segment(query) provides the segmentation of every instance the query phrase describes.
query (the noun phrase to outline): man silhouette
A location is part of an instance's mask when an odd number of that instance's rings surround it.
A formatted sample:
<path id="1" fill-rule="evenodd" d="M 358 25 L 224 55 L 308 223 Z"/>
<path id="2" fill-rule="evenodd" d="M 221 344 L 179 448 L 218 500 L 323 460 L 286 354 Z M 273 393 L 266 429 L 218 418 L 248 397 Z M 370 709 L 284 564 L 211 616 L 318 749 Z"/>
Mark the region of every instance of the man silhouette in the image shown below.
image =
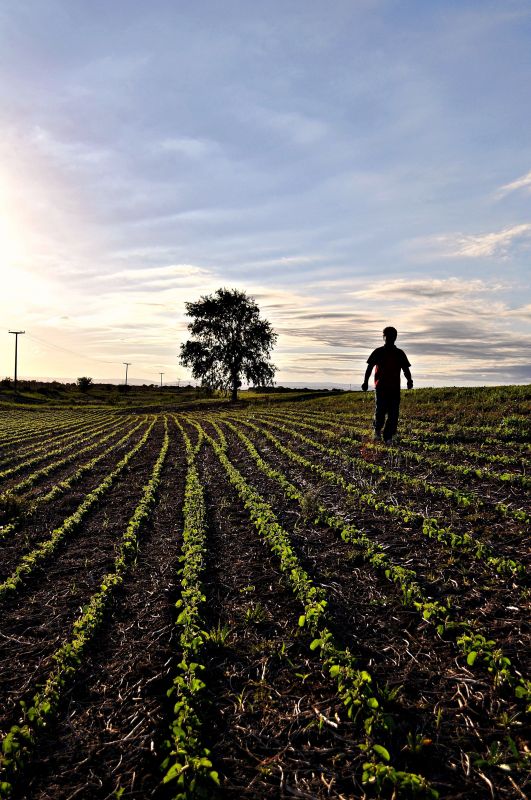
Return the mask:
<path id="1" fill-rule="evenodd" d="M 385 344 L 372 352 L 367 362 L 367 367 L 362 388 L 365 393 L 368 389 L 368 380 L 375 366 L 375 413 L 373 422 L 374 428 L 374 439 L 379 441 L 383 438 L 385 444 L 391 444 L 397 429 L 400 403 L 400 378 L 402 370 L 407 380 L 407 389 L 413 388 L 413 382 L 410 370 L 410 364 L 404 351 L 396 347 L 397 330 L 390 326 L 383 329 Z"/>

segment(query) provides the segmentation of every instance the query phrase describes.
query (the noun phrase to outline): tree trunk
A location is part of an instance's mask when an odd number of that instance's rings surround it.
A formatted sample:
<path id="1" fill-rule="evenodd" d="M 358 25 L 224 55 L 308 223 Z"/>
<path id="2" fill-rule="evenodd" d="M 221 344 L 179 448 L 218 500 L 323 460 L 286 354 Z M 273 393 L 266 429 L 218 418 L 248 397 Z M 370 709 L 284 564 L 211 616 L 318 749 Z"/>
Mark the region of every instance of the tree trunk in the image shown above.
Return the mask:
<path id="1" fill-rule="evenodd" d="M 237 372 L 232 374 L 231 402 L 233 403 L 237 402 L 238 398 L 238 389 L 241 385 L 239 378 L 239 373 Z"/>

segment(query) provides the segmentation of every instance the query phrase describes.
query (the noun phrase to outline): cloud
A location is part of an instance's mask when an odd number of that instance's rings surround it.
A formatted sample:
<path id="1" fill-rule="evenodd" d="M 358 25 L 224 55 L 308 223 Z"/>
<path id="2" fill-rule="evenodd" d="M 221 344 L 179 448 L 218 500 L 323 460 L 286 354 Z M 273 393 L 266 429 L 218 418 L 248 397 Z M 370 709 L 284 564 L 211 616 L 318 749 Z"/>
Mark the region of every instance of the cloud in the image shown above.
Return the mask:
<path id="1" fill-rule="evenodd" d="M 188 288 L 212 282 L 214 275 L 210 271 L 195 265 L 181 264 L 167 266 L 109 271 L 96 276 L 95 280 L 103 284 L 112 284 L 112 291 L 133 291 L 137 292 L 154 291 L 164 291 L 177 288 Z"/>
<path id="2" fill-rule="evenodd" d="M 526 320 L 531 320 L 531 304 L 528 304 L 521 307 L 510 309 L 505 312 L 505 316 L 509 317 L 513 317 L 520 318 Z"/>
<path id="3" fill-rule="evenodd" d="M 60 165 L 77 170 L 81 168 L 94 168 L 110 160 L 113 155 L 110 149 L 99 147 L 76 140 L 64 141 L 54 135 L 51 131 L 40 126 L 36 126 L 30 136 L 30 141 L 44 156 L 53 160 Z"/>
<path id="4" fill-rule="evenodd" d="M 499 292 L 503 287 L 502 282 L 488 283 L 479 279 L 471 280 L 455 277 L 444 279 L 393 279 L 376 282 L 367 288 L 354 290 L 348 293 L 355 297 L 368 299 L 372 298 L 392 303 L 399 298 L 411 300 L 418 298 L 432 299 L 451 298 L 459 298 L 471 294 Z"/>
<path id="5" fill-rule="evenodd" d="M 219 154 L 221 150 L 220 146 L 215 142 L 206 139 L 194 138 L 181 137 L 177 138 L 166 138 L 157 143 L 153 147 L 153 152 L 169 153 L 184 156 L 191 159 L 199 159 L 210 156 Z"/>
<path id="6" fill-rule="evenodd" d="M 495 195 L 499 200 L 512 192 L 520 189 L 524 189 L 528 192 L 531 192 L 531 169 L 529 172 L 513 181 L 500 187 Z"/>
<path id="7" fill-rule="evenodd" d="M 530 311 L 523 278 L 531 241 L 531 217 L 526 209 L 531 179 L 517 159 L 525 150 L 530 111 L 526 98 L 525 27 L 518 15 L 493 9 L 388 13 L 380 0 L 335 4 L 333 11 L 303 2 L 296 12 L 259 9 L 257 4 L 209 4 L 210 25 L 193 4 L 133 3 L 126 24 L 119 4 L 105 4 L 106 14 L 96 14 L 79 2 L 71 14 L 60 13 L 65 0 L 52 0 L 52 13 L 44 4 L 23 2 L 1 15 L 8 25 L 3 56 L 0 165 L 6 212 L 0 258 L 5 267 L 21 267 L 17 277 L 6 272 L 1 312 L 14 328 L 46 327 L 50 341 L 66 342 L 70 329 L 80 352 L 97 352 L 121 362 L 134 342 L 134 360 L 156 365 L 175 344 L 185 323 L 184 303 L 224 285 L 239 287 L 252 294 L 281 336 L 274 357 L 282 371 L 305 369 L 314 378 L 342 369 L 345 380 L 380 342 L 383 325 L 396 323 L 403 346 L 427 380 L 451 380 L 453 375 L 486 374 L 485 364 L 505 376 L 522 357 Z M 51 375 L 65 364 L 52 358 L 31 368 Z M 511 201 L 502 207 L 484 195 L 493 188 Z M 12 362 L 10 340 L 0 349 L 6 365 Z"/>
<path id="8" fill-rule="evenodd" d="M 328 126 L 321 120 L 302 113 L 291 111 L 282 112 L 267 108 L 258 107 L 249 113 L 263 127 L 268 128 L 286 138 L 296 145 L 304 146 L 316 144 L 325 138 L 329 132 Z"/>
<path id="9" fill-rule="evenodd" d="M 463 236 L 459 237 L 456 243 L 457 247 L 453 254 L 455 256 L 463 256 L 471 258 L 500 256 L 505 257 L 514 243 L 522 240 L 525 242 L 531 237 L 531 223 L 526 223 L 505 228 L 498 232 L 484 234 Z"/>
<path id="10" fill-rule="evenodd" d="M 496 257 L 506 259 L 518 246 L 529 247 L 531 243 L 531 223 L 523 223 L 506 227 L 499 231 L 475 234 L 455 233 L 432 236 L 417 239 L 413 244 L 421 250 L 425 247 L 434 256 L 449 258 L 491 258 Z"/>
<path id="11" fill-rule="evenodd" d="M 276 258 L 264 259 L 246 262 L 246 267 L 262 267 L 260 268 L 275 266 L 281 267 L 300 266 L 314 264 L 321 261 L 322 257 L 318 256 L 298 255 L 292 256 L 280 256 Z"/>

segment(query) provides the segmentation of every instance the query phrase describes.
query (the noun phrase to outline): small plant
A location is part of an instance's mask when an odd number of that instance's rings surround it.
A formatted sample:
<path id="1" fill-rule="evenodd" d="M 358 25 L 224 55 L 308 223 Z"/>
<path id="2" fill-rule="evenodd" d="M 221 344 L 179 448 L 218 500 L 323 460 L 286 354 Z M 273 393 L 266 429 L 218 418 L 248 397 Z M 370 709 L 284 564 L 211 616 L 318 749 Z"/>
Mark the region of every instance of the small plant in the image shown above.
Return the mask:
<path id="1" fill-rule="evenodd" d="M 225 646 L 229 637 L 231 633 L 231 628 L 224 624 L 223 627 L 219 621 L 217 627 L 210 630 L 208 634 L 208 638 L 212 644 L 221 647 Z"/>
<path id="2" fill-rule="evenodd" d="M 413 734 L 411 731 L 407 733 L 406 740 L 406 744 L 403 749 L 415 755 L 420 755 L 424 748 L 432 744 L 432 739 L 421 733 Z"/>
<path id="3" fill-rule="evenodd" d="M 246 623 L 248 624 L 252 623 L 257 624 L 264 621 L 266 618 L 266 610 L 260 602 L 256 602 L 258 603 L 248 606 L 244 614 L 244 618 Z"/>

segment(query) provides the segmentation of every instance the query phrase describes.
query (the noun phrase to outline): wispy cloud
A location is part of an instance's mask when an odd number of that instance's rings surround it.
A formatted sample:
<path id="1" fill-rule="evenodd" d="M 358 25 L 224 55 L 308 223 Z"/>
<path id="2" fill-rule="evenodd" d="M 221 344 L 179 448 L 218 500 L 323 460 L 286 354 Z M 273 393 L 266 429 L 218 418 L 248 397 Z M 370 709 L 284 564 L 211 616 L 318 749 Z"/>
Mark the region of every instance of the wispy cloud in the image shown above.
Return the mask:
<path id="1" fill-rule="evenodd" d="M 112 271 L 96 276 L 96 281 L 107 285 L 111 284 L 114 290 L 121 291 L 166 291 L 176 288 L 196 287 L 202 283 L 206 284 L 212 282 L 214 276 L 210 271 L 194 265 L 179 264 L 150 268 L 126 269 Z"/>
<path id="2" fill-rule="evenodd" d="M 421 253 L 429 254 L 433 257 L 476 259 L 474 258 L 496 258 L 506 259 L 514 251 L 519 248 L 528 248 L 531 243 L 531 223 L 523 223 L 505 227 L 498 231 L 474 234 L 458 233 L 451 233 L 420 238 L 413 242 L 413 247 Z"/>
<path id="3" fill-rule="evenodd" d="M 399 298 L 404 298 L 413 301 L 418 298 L 429 299 L 461 298 L 466 295 L 482 293 L 496 293 L 505 287 L 502 282 L 488 282 L 478 279 L 469 280 L 462 278 L 451 277 L 444 279 L 394 279 L 377 281 L 369 287 L 355 290 L 349 293 L 354 297 L 379 299 L 393 303 Z"/>
<path id="4" fill-rule="evenodd" d="M 522 189 L 526 190 L 526 192 L 531 192 L 531 169 L 529 172 L 513 181 L 500 187 L 494 195 L 499 199 L 500 199 L 513 192 Z"/>

